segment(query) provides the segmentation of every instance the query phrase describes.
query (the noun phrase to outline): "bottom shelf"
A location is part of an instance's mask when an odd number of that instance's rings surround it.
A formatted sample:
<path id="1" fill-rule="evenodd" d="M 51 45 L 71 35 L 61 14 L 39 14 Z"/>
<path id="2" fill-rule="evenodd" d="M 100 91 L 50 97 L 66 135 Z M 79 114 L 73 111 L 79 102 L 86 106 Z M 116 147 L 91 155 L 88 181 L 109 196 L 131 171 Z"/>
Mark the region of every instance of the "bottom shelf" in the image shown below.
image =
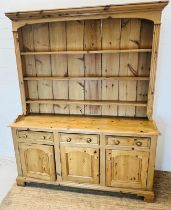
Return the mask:
<path id="1" fill-rule="evenodd" d="M 26 101 L 27 104 L 64 104 L 71 105 L 69 104 L 86 105 L 114 105 L 131 106 L 136 106 L 145 107 L 147 106 L 147 102 L 145 101 L 122 101 L 106 100 L 101 101 L 99 100 L 60 100 L 56 99 L 52 100 L 48 99 L 43 99 L 35 100 L 31 99 Z"/>

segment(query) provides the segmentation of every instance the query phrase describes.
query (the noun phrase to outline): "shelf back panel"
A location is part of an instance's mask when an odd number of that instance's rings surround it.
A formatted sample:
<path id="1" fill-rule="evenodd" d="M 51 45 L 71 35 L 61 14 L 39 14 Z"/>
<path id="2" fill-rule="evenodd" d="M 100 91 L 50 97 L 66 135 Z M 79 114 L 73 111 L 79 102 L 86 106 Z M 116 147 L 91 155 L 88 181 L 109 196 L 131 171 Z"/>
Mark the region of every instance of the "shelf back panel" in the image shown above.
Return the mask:
<path id="1" fill-rule="evenodd" d="M 125 101 L 146 102 L 148 97 L 148 92 L 149 80 L 119 80 L 120 77 L 149 77 L 150 72 L 151 52 L 120 52 L 116 53 L 58 54 L 26 55 L 22 56 L 24 77 L 52 77 L 52 80 L 25 80 L 27 88 L 26 100 L 56 100 L 103 101 Z M 44 23 L 23 26 L 20 30 L 20 47 L 22 52 L 43 52 L 66 51 L 85 51 L 108 50 L 137 49 L 152 49 L 153 27 L 154 25 L 152 21 L 141 19 L 117 19 L 107 18 L 109 19 L 85 20 Z M 67 104 L 29 103 L 27 109 L 29 113 L 71 114 L 86 115 L 111 116 L 146 117 L 147 113 L 146 107 L 114 104 L 102 105 Z M 62 80 L 64 81 L 53 80 L 53 77 L 116 77 L 119 79 L 115 80 L 80 80 Z"/>

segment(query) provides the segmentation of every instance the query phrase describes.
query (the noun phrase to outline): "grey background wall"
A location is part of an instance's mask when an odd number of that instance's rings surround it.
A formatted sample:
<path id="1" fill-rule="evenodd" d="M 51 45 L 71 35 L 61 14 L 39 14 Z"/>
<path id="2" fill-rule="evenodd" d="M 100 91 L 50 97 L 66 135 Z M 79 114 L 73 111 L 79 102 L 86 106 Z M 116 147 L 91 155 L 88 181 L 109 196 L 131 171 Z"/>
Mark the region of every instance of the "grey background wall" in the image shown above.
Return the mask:
<path id="1" fill-rule="evenodd" d="M 142 2 L 147 2 L 150 0 L 81 0 L 77 1 L 71 0 L 64 0 L 60 1 L 52 0 L 51 1 L 45 0 L 27 0 L 23 1 L 15 0 L 0 0 L 0 156 L 13 158 L 14 154 L 10 129 L 8 125 L 15 119 L 18 114 L 21 114 L 21 107 L 17 75 L 17 69 L 15 59 L 15 54 L 13 41 L 11 24 L 4 14 L 5 11 L 15 11 L 30 10 L 47 9 L 60 8 L 73 7 L 97 5 L 114 4 Z M 162 22 L 159 51 L 158 68 L 157 74 L 156 89 L 154 108 L 154 118 L 161 134 L 159 138 L 157 150 L 156 169 L 162 170 L 171 171 L 171 150 L 170 152 L 171 144 L 171 2 L 163 12 Z"/>

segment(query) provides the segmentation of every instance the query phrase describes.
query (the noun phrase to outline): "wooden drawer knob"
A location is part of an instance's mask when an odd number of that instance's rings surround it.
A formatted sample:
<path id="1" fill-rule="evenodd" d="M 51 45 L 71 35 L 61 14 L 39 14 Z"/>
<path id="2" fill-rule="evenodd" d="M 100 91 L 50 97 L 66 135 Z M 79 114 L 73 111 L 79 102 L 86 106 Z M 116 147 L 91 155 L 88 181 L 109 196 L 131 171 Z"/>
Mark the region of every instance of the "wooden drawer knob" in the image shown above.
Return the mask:
<path id="1" fill-rule="evenodd" d="M 67 142 L 71 142 L 71 138 L 69 136 L 66 140 Z"/>
<path id="2" fill-rule="evenodd" d="M 136 143 L 137 146 L 142 146 L 142 142 L 138 141 Z"/>
<path id="3" fill-rule="evenodd" d="M 114 140 L 114 144 L 117 145 L 121 144 L 120 143 L 120 141 L 118 140 Z"/>
<path id="4" fill-rule="evenodd" d="M 92 139 L 91 138 L 87 138 L 87 143 L 91 143 L 92 141 Z"/>
<path id="5" fill-rule="evenodd" d="M 23 138 L 27 138 L 27 135 L 25 134 L 24 133 Z"/>
<path id="6" fill-rule="evenodd" d="M 41 139 L 45 140 L 46 138 L 46 136 L 42 136 Z"/>

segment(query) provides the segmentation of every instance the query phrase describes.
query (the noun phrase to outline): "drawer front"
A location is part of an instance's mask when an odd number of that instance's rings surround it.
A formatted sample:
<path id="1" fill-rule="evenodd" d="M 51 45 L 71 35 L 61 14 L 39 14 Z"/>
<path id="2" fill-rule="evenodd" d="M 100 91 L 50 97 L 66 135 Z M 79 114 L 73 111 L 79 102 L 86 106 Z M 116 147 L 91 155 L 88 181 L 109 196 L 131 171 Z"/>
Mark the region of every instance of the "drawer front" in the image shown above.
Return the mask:
<path id="1" fill-rule="evenodd" d="M 108 136 L 107 139 L 107 145 L 120 146 L 127 146 L 142 147 L 149 147 L 150 145 L 150 138 L 144 138 L 124 137 L 112 136 Z"/>
<path id="2" fill-rule="evenodd" d="M 95 144 L 99 144 L 99 137 L 98 135 L 80 134 L 67 134 L 61 133 L 61 136 L 60 141 L 63 142 L 70 143 L 68 142 L 75 143 L 80 143 Z"/>
<path id="3" fill-rule="evenodd" d="M 39 140 L 44 141 L 53 141 L 53 133 L 44 132 L 30 131 L 18 131 L 17 135 L 19 140 L 37 140 L 41 141 Z"/>

